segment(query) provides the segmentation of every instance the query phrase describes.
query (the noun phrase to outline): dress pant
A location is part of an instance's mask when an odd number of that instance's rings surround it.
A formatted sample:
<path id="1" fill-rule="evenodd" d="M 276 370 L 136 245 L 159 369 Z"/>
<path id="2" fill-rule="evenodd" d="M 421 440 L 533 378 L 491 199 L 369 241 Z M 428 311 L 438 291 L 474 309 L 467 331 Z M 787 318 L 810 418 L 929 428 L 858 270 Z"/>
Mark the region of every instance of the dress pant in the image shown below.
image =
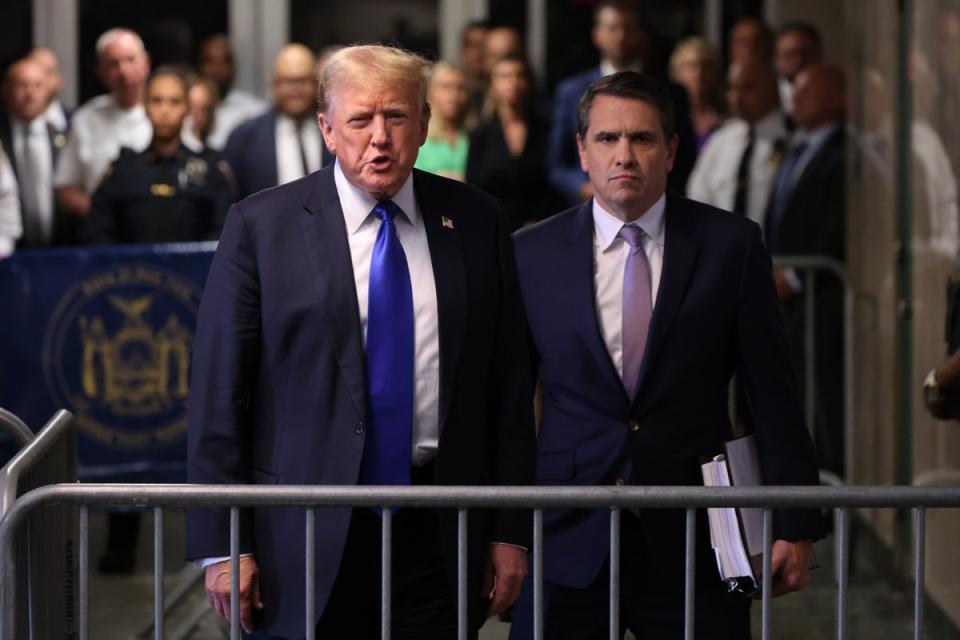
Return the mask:
<path id="1" fill-rule="evenodd" d="M 395 640 L 454 640 L 457 636 L 456 592 L 448 579 L 441 548 L 439 514 L 436 509 L 407 508 L 397 510 L 393 516 L 391 632 Z M 381 604 L 381 549 L 382 519 L 370 508 L 354 508 L 339 571 L 330 596 L 316 627 L 317 640 L 337 639 L 375 640 L 380 638 Z M 413 484 L 428 484 L 432 482 L 432 465 L 414 469 Z M 280 640 L 262 633 L 244 636 L 256 640 Z"/>
<path id="2" fill-rule="evenodd" d="M 651 581 L 645 563 L 646 550 L 637 548 L 644 543 L 637 517 L 625 509 L 621 516 L 620 630 L 622 634 L 629 629 L 638 640 L 678 639 L 683 637 L 684 606 L 682 589 L 667 588 Z M 545 582 L 543 592 L 544 614 L 544 637 L 553 640 L 607 640 L 609 636 L 609 560 L 591 585 L 583 589 L 572 588 Z M 700 575 L 695 598 L 695 638 L 707 640 L 750 640 L 750 600 L 744 596 L 727 593 L 720 579 L 704 581 Z M 526 640 L 533 637 L 533 604 L 532 583 L 528 577 L 514 611 L 510 640 Z"/>

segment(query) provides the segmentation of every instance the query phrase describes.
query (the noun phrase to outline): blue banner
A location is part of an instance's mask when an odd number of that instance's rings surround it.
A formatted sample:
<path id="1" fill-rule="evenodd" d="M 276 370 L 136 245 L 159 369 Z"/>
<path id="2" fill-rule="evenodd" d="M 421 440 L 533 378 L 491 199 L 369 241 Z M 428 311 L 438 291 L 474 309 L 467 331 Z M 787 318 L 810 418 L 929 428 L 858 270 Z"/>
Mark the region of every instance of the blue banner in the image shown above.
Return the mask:
<path id="1" fill-rule="evenodd" d="M 13 412 L 36 431 L 60 408 L 69 409 L 76 417 L 80 479 L 93 482 L 185 482 L 186 405 L 192 344 L 202 290 L 216 243 L 191 244 L 90 247 L 19 251 L 0 263 L 0 406 Z"/>

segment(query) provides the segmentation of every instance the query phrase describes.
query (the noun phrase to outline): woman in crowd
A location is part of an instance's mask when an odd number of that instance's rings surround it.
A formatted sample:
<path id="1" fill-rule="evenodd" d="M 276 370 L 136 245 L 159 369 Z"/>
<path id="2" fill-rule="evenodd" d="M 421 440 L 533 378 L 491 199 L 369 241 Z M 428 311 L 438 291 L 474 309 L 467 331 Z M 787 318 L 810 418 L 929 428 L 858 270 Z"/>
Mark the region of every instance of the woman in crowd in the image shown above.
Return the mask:
<path id="1" fill-rule="evenodd" d="M 705 40 L 699 37 L 690 37 L 679 42 L 672 53 L 669 66 L 671 79 L 684 87 L 689 97 L 690 111 L 690 120 L 693 125 L 696 136 L 696 146 L 698 153 L 712 133 L 721 125 L 726 113 L 726 106 L 724 101 L 723 74 L 719 52 Z"/>
<path id="2" fill-rule="evenodd" d="M 533 109 L 533 86 L 531 70 L 525 57 L 510 53 L 496 61 L 491 67 L 484 121 L 471 132 L 466 177 L 466 181 L 497 197 L 508 216 L 513 230 L 543 218 L 554 211 L 557 204 L 547 181 L 545 160 L 549 127 L 546 120 Z"/>
<path id="3" fill-rule="evenodd" d="M 461 69 L 447 62 L 439 61 L 432 68 L 428 84 L 428 101 L 431 107 L 431 118 L 429 125 L 427 140 L 420 149 L 415 165 L 419 169 L 458 180 L 464 180 L 467 157 L 468 139 L 464 124 L 467 115 L 468 99 L 467 83 L 465 75 Z"/>

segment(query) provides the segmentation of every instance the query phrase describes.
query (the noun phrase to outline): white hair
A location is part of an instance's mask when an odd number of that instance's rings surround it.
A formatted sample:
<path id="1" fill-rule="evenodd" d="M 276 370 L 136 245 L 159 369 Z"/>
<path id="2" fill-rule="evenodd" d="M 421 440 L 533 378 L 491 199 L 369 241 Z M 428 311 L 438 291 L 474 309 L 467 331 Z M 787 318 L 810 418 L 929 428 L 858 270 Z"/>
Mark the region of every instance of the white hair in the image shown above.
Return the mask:
<path id="1" fill-rule="evenodd" d="M 95 45 L 95 49 L 98 60 L 102 57 L 108 47 L 117 40 L 123 37 L 129 37 L 133 39 L 141 52 L 145 52 L 144 43 L 137 33 L 129 29 L 117 27 L 106 31 L 98 37 Z"/>

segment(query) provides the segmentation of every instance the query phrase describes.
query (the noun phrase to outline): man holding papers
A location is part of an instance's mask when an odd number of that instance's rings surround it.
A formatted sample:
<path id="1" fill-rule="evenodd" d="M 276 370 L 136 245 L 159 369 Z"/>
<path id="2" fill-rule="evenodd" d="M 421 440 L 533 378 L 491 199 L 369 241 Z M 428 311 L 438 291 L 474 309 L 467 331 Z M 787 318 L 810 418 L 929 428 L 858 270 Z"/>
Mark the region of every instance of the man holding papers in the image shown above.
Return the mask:
<path id="1" fill-rule="evenodd" d="M 673 165 L 678 144 L 670 95 L 648 75 L 627 71 L 606 77 L 592 84 L 580 101 L 577 139 L 581 165 L 587 171 L 595 193 L 594 199 L 520 232 L 514 237 L 522 290 L 534 345 L 536 368 L 544 390 L 538 446 L 538 482 L 545 485 L 700 485 L 702 457 L 717 454 L 732 435 L 728 406 L 728 386 L 735 371 L 744 379 L 756 420 L 759 457 L 765 484 L 817 484 L 817 463 L 804 423 L 795 377 L 791 371 L 769 257 L 755 222 L 666 192 L 667 176 Z M 609 553 L 609 511 L 555 509 L 544 515 L 545 638 L 607 638 Z M 621 628 L 629 628 L 638 639 L 680 637 L 683 626 L 684 518 L 683 510 L 624 510 L 621 527 Z M 696 638 L 749 638 L 749 599 L 725 592 L 710 545 L 705 511 L 697 515 L 696 576 Z M 773 594 L 801 589 L 807 584 L 812 542 L 823 534 L 817 512 L 774 512 Z M 532 585 L 528 579 L 515 612 L 512 639 L 531 637 Z"/>

